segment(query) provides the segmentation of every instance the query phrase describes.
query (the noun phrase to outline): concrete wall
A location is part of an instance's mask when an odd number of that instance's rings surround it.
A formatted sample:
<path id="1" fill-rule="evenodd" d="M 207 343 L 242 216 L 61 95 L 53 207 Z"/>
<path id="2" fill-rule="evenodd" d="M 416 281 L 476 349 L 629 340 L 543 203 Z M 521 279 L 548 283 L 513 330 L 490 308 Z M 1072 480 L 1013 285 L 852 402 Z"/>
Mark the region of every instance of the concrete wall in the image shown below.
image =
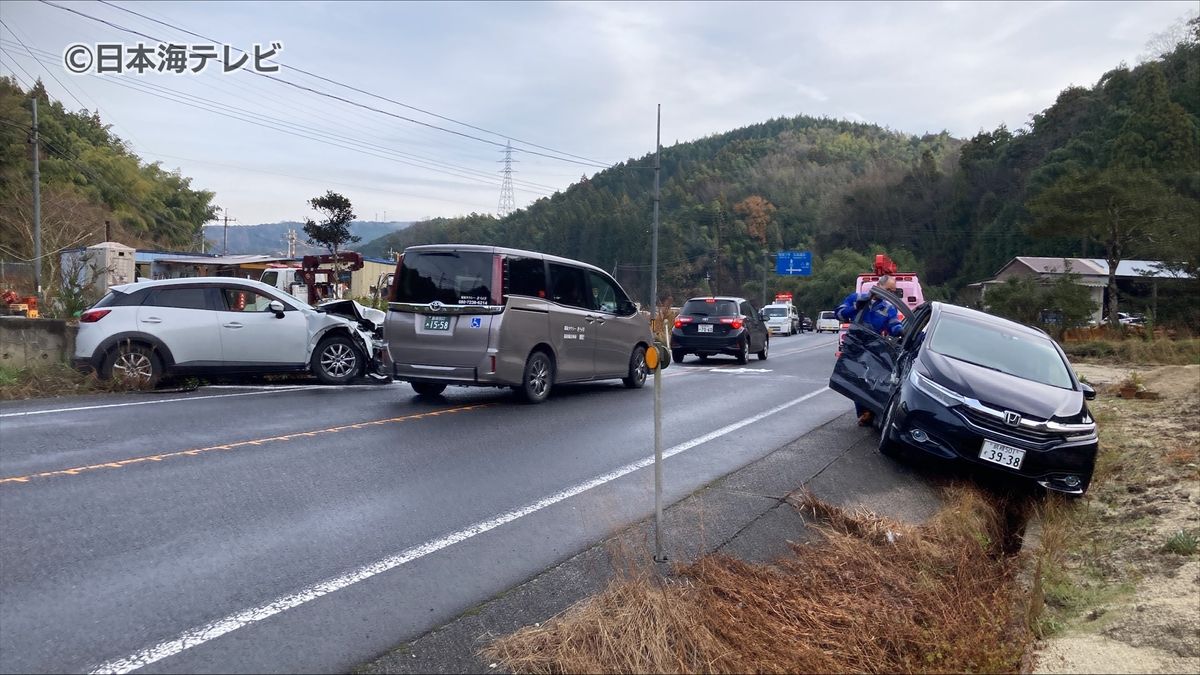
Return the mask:
<path id="1" fill-rule="evenodd" d="M 18 368 L 69 362 L 73 355 L 78 326 L 69 324 L 65 320 L 49 319 L 28 319 L 21 317 L 0 317 L 0 365 Z"/>

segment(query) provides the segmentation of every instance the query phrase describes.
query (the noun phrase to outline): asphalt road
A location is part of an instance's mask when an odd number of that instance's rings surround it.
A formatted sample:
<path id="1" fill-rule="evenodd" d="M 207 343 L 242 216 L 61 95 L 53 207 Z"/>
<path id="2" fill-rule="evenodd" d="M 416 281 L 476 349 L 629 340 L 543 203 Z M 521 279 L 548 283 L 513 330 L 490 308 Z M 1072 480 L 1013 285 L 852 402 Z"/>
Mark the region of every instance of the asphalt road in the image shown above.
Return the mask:
<path id="1" fill-rule="evenodd" d="M 208 388 L 187 394 L 161 393 L 11 403 L 0 406 L 0 672 L 342 672 L 537 574 L 653 511 L 653 386 L 632 392 L 613 382 L 559 387 L 546 404 L 520 404 L 508 390 L 451 388 L 440 401 L 419 400 L 408 386 Z M 738 366 L 730 359 L 672 365 L 664 374 L 665 493 L 668 504 L 774 450 L 849 409 L 849 401 L 825 389 L 834 361 L 834 337 L 807 335 L 773 339 L 771 359 Z"/>

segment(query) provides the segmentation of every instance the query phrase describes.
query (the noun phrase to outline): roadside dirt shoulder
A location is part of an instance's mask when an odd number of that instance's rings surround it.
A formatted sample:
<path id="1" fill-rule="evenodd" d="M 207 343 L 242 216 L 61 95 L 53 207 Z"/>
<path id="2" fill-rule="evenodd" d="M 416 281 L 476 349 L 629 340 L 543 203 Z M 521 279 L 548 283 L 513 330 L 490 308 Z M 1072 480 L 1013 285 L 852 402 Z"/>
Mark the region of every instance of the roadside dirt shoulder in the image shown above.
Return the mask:
<path id="1" fill-rule="evenodd" d="M 1137 368 L 1082 364 L 1076 370 L 1101 392 L 1092 409 L 1101 425 L 1101 451 L 1095 481 L 1087 498 L 1071 508 L 1048 514 L 1046 528 L 1063 528 L 1065 545 L 1059 567 L 1049 566 L 1044 579 L 1046 611 L 1040 624 L 1045 639 L 1038 648 L 1035 673 L 1200 672 L 1200 557 L 1196 554 L 1200 532 L 1200 424 L 1193 415 L 1200 401 L 1200 365 Z M 1121 399 L 1116 394 L 1120 383 L 1129 379 L 1133 371 L 1146 391 L 1160 395 L 1158 399 Z"/>

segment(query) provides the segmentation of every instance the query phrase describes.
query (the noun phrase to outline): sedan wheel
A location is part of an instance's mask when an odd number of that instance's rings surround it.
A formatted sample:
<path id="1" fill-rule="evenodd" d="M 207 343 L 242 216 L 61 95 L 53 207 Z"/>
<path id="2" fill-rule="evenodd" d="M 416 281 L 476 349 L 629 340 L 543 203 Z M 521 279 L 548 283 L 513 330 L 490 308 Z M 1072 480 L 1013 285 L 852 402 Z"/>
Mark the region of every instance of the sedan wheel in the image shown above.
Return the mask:
<path id="1" fill-rule="evenodd" d="M 362 358 L 358 350 L 349 339 L 343 336 L 334 336 L 322 342 L 315 351 L 312 359 L 311 368 L 313 372 L 322 383 L 326 384 L 337 385 L 349 383 L 360 371 L 362 367 Z"/>

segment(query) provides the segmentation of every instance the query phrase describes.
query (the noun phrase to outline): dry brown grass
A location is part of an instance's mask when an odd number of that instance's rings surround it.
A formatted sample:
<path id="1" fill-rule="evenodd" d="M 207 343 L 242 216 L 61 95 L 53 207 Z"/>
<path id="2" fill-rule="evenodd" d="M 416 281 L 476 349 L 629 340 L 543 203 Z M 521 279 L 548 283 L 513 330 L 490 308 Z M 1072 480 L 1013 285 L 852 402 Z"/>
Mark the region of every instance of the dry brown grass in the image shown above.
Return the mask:
<path id="1" fill-rule="evenodd" d="M 134 391 L 141 388 L 130 384 L 124 384 L 114 380 L 104 381 L 99 380 L 94 373 L 82 373 L 64 364 L 51 364 L 24 368 L 0 367 L 0 400 L 13 400 L 110 392 Z"/>
<path id="2" fill-rule="evenodd" d="M 802 492 L 788 499 L 821 534 L 812 544 L 793 545 L 792 554 L 769 565 L 750 564 L 722 555 L 710 555 L 676 569 L 676 577 L 663 579 L 648 571 L 623 575 L 602 592 L 537 627 L 528 627 L 489 645 L 482 654 L 515 672 L 549 673 L 706 672 L 1016 672 L 1031 637 L 1026 622 L 1028 607 L 1016 587 L 1017 562 L 1000 551 L 1007 538 L 1005 511 L 970 487 L 948 487 L 946 507 L 929 523 L 915 528 L 862 512 L 849 513 Z"/>

